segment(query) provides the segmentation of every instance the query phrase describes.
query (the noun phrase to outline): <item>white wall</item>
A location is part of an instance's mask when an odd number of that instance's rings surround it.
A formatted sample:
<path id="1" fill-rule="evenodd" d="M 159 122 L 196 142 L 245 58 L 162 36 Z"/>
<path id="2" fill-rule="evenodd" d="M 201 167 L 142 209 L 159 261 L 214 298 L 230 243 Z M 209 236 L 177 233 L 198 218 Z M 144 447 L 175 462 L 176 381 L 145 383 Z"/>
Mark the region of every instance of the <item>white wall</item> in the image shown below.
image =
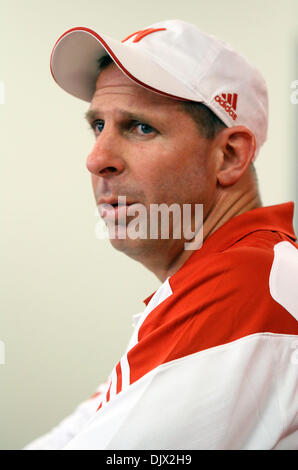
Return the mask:
<path id="1" fill-rule="evenodd" d="M 295 114 L 298 108 L 290 102 L 290 83 L 298 78 L 297 61 L 298 4 L 296 0 L 225 0 L 170 0 L 141 2 L 137 0 L 50 0 L 0 0 L 0 79 L 5 85 L 5 103 L 0 105 L 1 192 L 0 207 L 0 254 L 1 258 L 0 339 L 5 346 L 5 364 L 0 364 L 0 449 L 19 448 L 57 423 L 74 408 L 76 404 L 92 393 L 100 381 L 104 380 L 122 353 L 131 332 L 131 315 L 143 308 L 142 300 L 158 287 L 159 282 L 140 265 L 113 250 L 107 241 L 99 241 L 94 237 L 95 215 L 89 174 L 85 167 L 85 158 L 94 140 L 83 118 L 88 105 L 63 92 L 52 80 L 49 69 L 49 60 L 52 47 L 59 36 L 68 28 L 84 25 L 120 39 L 133 32 L 161 19 L 178 18 L 197 24 L 201 29 L 221 37 L 229 42 L 259 67 L 268 83 L 270 102 L 269 138 L 256 162 L 264 205 L 294 200 L 296 163 L 295 140 Z"/>

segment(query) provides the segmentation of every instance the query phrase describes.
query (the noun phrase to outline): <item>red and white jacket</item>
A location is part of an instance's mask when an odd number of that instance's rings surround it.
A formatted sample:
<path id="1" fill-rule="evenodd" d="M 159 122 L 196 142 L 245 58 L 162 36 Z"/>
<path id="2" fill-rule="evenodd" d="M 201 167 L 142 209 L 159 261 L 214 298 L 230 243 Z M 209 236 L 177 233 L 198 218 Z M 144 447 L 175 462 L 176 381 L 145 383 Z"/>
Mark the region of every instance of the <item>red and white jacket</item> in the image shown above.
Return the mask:
<path id="1" fill-rule="evenodd" d="M 166 280 L 154 294 L 145 301 L 146 309 L 135 318 L 135 328 L 126 352 L 114 368 L 106 384 L 102 385 L 94 396 L 79 406 L 75 412 L 49 433 L 28 445 L 26 449 L 292 449 L 298 449 L 298 248 L 292 224 L 294 205 L 290 202 L 281 205 L 259 208 L 240 215 L 230 220 L 205 240 L 201 248 L 192 254 L 179 271 Z"/>

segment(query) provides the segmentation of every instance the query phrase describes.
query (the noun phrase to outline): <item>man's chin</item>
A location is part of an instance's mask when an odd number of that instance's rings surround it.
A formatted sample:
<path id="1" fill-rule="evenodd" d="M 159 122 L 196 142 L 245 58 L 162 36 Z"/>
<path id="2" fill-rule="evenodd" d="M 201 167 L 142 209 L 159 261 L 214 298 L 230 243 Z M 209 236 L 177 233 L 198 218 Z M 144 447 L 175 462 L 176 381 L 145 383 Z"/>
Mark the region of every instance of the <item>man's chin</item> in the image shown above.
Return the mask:
<path id="1" fill-rule="evenodd" d="M 156 244 L 157 240 L 142 239 L 140 238 L 132 239 L 127 237 L 123 238 L 115 236 L 116 237 L 110 238 L 110 242 L 113 247 L 114 248 L 119 251 L 136 260 L 140 260 L 144 257 L 149 256 L 151 251 L 157 249 L 152 245 Z"/>

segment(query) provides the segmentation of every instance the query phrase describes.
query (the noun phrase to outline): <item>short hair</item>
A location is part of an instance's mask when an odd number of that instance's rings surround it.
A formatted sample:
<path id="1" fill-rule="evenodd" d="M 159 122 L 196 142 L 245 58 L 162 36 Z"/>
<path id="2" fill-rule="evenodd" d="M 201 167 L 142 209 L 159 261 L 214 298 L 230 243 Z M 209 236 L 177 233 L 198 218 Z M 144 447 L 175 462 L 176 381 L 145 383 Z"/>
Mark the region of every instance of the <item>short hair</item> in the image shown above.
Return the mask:
<path id="1" fill-rule="evenodd" d="M 112 58 L 108 55 L 105 55 L 98 59 L 98 69 L 100 72 L 110 64 L 114 62 Z"/>
<path id="2" fill-rule="evenodd" d="M 182 101 L 181 103 L 183 110 L 191 116 L 195 122 L 197 126 L 201 136 L 205 137 L 206 139 L 213 140 L 220 131 L 227 127 L 220 118 L 218 118 L 214 112 L 210 110 L 207 106 L 200 102 L 188 101 Z"/>

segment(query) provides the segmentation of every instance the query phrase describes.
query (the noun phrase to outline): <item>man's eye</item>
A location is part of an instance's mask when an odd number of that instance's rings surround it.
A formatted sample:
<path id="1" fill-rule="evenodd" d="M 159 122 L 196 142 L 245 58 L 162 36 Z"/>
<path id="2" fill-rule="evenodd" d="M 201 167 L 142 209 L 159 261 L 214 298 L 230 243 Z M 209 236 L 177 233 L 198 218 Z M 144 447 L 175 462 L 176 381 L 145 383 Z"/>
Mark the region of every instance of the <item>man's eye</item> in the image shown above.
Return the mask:
<path id="1" fill-rule="evenodd" d="M 92 124 L 92 128 L 95 132 L 97 134 L 101 133 L 104 127 L 104 121 L 100 120 L 95 120 Z"/>
<path id="2" fill-rule="evenodd" d="M 136 125 L 135 126 L 139 134 L 147 135 L 153 132 L 154 132 L 154 130 L 150 125 L 143 123 L 136 123 Z"/>

